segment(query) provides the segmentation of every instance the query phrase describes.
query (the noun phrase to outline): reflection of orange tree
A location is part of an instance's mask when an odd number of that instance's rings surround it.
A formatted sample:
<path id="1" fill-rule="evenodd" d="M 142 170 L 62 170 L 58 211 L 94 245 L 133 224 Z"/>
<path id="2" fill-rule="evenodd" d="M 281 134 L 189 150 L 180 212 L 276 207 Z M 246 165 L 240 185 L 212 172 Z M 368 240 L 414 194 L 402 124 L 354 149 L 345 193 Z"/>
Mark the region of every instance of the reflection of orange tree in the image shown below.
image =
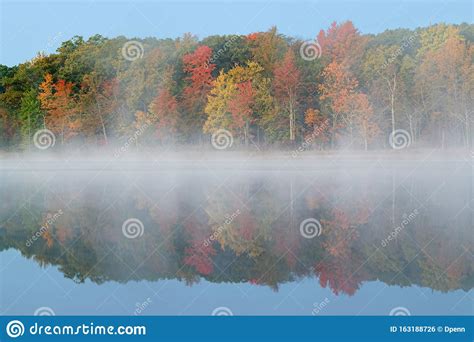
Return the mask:
<path id="1" fill-rule="evenodd" d="M 360 223 L 351 220 L 345 212 L 340 209 L 333 208 L 332 213 L 332 219 L 322 220 L 324 231 L 325 242 L 322 244 L 329 255 L 322 261 L 316 265 L 315 270 L 319 276 L 320 284 L 324 287 L 329 286 L 336 295 L 342 292 L 351 295 L 358 289 L 362 277 L 358 274 L 353 273 L 358 262 L 359 257 L 352 252 L 352 243 L 357 240 L 359 236 L 356 225 Z"/>
<path id="2" fill-rule="evenodd" d="M 336 295 L 342 293 L 353 295 L 359 287 L 360 284 L 363 278 L 356 274 L 352 274 L 353 270 L 353 266 L 350 260 L 342 260 L 336 259 L 325 261 L 320 263 L 315 267 L 315 271 L 319 278 L 320 286 L 326 287 L 328 286 Z"/>
<path id="3" fill-rule="evenodd" d="M 199 241 L 193 243 L 190 247 L 185 247 L 185 256 L 183 261 L 187 265 L 194 266 L 197 272 L 203 275 L 207 275 L 212 273 L 214 269 L 211 257 L 216 255 L 216 252 L 212 245 L 205 246 Z"/>
<path id="4" fill-rule="evenodd" d="M 302 258 L 302 256 L 297 256 L 301 251 L 301 237 L 300 232 L 297 226 L 296 227 L 292 219 L 291 215 L 281 215 L 274 223 L 272 226 L 272 240 L 273 244 L 271 246 L 272 251 L 275 255 L 282 256 L 290 268 L 293 269 L 297 266 L 297 259 Z"/>
<path id="5" fill-rule="evenodd" d="M 56 134 L 60 134 L 62 143 L 67 139 L 78 134 L 81 127 L 82 122 L 77 116 L 77 104 L 73 96 L 73 83 L 60 79 L 55 84 L 53 81 L 53 76 L 50 74 L 45 74 L 45 80 L 40 85 L 40 91 L 38 98 L 41 104 L 41 108 L 47 113 L 44 120 L 46 126 Z"/>

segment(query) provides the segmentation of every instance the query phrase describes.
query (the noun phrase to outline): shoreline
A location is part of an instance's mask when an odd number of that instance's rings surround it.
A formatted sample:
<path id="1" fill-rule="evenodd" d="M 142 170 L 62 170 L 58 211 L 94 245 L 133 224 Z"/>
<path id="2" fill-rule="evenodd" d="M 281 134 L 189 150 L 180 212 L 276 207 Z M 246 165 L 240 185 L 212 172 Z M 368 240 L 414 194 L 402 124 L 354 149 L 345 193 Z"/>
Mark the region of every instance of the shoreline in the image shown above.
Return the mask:
<path id="1" fill-rule="evenodd" d="M 43 151 L 39 150 L 32 152 L 22 151 L 0 151 L 0 160 L 13 160 L 17 159 L 34 161 L 39 160 L 68 160 L 85 161 L 92 160 L 103 161 L 107 160 L 136 161 L 150 161 L 150 158 L 165 161 L 184 161 L 205 159 L 210 160 L 246 159 L 257 160 L 284 160 L 289 159 L 293 160 L 310 159 L 332 159 L 336 157 L 342 159 L 358 160 L 383 159 L 417 160 L 421 158 L 437 158 L 441 160 L 464 159 L 474 157 L 474 152 L 463 148 L 441 149 L 437 148 L 403 149 L 398 150 L 384 149 L 367 151 L 355 150 L 307 150 L 303 151 L 289 150 L 236 150 L 190 149 L 150 149 L 140 151 L 126 151 L 122 153 L 117 153 L 117 149 L 106 149 L 90 151 L 79 150 L 59 151 Z"/>

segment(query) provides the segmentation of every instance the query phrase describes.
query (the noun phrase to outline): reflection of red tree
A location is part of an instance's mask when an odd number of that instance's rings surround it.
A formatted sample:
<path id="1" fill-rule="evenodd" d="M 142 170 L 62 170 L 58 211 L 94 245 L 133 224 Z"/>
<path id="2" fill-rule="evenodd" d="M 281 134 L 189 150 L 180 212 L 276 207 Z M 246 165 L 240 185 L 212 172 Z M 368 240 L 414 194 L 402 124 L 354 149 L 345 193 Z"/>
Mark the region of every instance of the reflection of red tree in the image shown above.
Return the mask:
<path id="1" fill-rule="evenodd" d="M 206 223 L 200 222 L 198 217 L 193 216 L 188 219 L 184 225 L 186 233 L 190 236 L 189 242 L 190 246 L 186 247 L 185 250 L 184 264 L 194 266 L 197 271 L 198 272 L 203 275 L 210 275 L 213 271 L 213 267 L 212 256 L 216 255 L 216 252 L 212 244 L 207 245 L 205 242 L 211 233 L 210 228 Z"/>
<path id="2" fill-rule="evenodd" d="M 356 278 L 354 274 L 352 274 L 351 268 L 349 263 L 337 261 L 320 262 L 315 268 L 316 276 L 318 274 L 320 285 L 325 288 L 328 286 L 337 296 L 341 292 L 349 295 L 353 295 L 359 287 L 360 281 L 359 277 Z"/>
<path id="3" fill-rule="evenodd" d="M 300 231 L 293 229 L 287 229 L 288 225 L 284 225 L 278 228 L 274 233 L 275 239 L 275 245 L 274 247 L 275 251 L 275 255 L 284 255 L 284 258 L 288 265 L 291 269 L 295 267 L 297 260 L 295 256 L 298 252 L 300 248 L 301 239 L 299 234 L 294 232 Z"/>
<path id="4" fill-rule="evenodd" d="M 211 244 L 207 246 L 198 243 L 194 243 L 191 247 L 185 247 L 185 254 L 184 263 L 187 265 L 194 266 L 199 273 L 205 275 L 210 275 L 213 271 L 213 265 L 212 261 L 211 256 L 216 255 L 216 251 L 214 249 Z"/>
<path id="5" fill-rule="evenodd" d="M 336 295 L 342 292 L 352 296 L 358 288 L 361 278 L 353 274 L 355 267 L 353 267 L 356 256 L 352 254 L 352 244 L 359 236 L 356 225 L 363 223 L 367 219 L 368 215 L 366 211 L 362 210 L 358 210 L 355 215 L 351 215 L 340 209 L 334 208 L 332 211 L 333 216 L 332 220 L 323 220 L 323 231 L 326 237 L 326 240 L 323 245 L 329 254 L 328 260 L 318 264 L 315 269 L 317 275 L 319 275 L 320 283 L 323 287 L 329 286 Z"/>
<path id="6" fill-rule="evenodd" d="M 249 279 L 249 283 L 253 285 L 261 285 L 262 283 L 261 279 L 253 278 L 251 279 Z"/>
<path id="7" fill-rule="evenodd" d="M 188 81 L 188 85 L 184 88 L 183 93 L 184 105 L 190 111 L 198 109 L 202 110 L 202 109 L 205 104 L 207 95 L 212 86 L 212 72 L 215 68 L 215 64 L 210 63 L 212 53 L 212 49 L 204 45 L 199 47 L 193 52 L 183 56 L 183 69 L 187 74 L 186 80 Z"/>
<path id="8" fill-rule="evenodd" d="M 257 229 L 257 225 L 255 219 L 252 215 L 253 214 L 244 208 L 239 215 L 235 219 L 235 226 L 239 234 L 239 236 L 245 240 L 250 241 L 256 236 Z"/>
<path id="9" fill-rule="evenodd" d="M 349 258 L 351 253 L 350 248 L 350 243 L 358 238 L 358 233 L 351 221 L 344 211 L 336 208 L 332 210 L 333 216 L 333 220 L 323 220 L 323 232 L 327 232 L 327 239 L 324 245 L 329 254 L 338 258 Z"/>

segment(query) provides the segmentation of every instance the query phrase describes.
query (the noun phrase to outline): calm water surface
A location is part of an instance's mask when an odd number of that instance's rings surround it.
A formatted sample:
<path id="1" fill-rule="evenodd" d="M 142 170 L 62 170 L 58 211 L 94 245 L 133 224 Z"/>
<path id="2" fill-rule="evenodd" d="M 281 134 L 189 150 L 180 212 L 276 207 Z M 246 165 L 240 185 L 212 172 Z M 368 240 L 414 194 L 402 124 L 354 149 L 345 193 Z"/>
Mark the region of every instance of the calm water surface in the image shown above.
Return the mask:
<path id="1" fill-rule="evenodd" d="M 392 309 L 401 308 L 415 315 L 473 315 L 474 255 L 472 208 L 472 168 L 466 162 L 328 162 L 280 166 L 268 161 L 263 163 L 216 162 L 182 163 L 133 163 L 104 167 L 95 163 L 58 165 L 43 163 L 4 164 L 0 172 L 0 270 L 0 307 L 3 314 L 33 314 L 38 308 L 46 307 L 58 314 L 115 315 L 210 315 L 215 309 L 239 315 L 388 315 Z"/>

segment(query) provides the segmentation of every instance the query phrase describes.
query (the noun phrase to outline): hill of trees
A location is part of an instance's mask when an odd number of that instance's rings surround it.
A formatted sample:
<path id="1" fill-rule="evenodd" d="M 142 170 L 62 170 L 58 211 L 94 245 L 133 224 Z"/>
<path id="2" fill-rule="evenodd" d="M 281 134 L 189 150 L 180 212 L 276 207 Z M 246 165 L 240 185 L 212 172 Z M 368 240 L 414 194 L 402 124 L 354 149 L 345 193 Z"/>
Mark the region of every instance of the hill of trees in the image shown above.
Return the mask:
<path id="1" fill-rule="evenodd" d="M 474 77 L 474 25 L 453 25 L 439 24 L 424 28 L 391 30 L 375 35 L 362 35 L 350 22 L 334 23 L 327 29 L 320 31 L 314 41 L 303 41 L 282 35 L 276 29 L 244 35 L 211 36 L 200 40 L 189 33 L 178 39 L 129 39 L 121 37 L 111 39 L 96 34 L 86 40 L 77 36 L 63 43 L 54 54 L 47 55 L 40 53 L 30 61 L 13 67 L 0 65 L 0 147 L 5 150 L 33 149 L 32 140 L 37 130 L 48 129 L 55 137 L 55 149 L 73 145 L 104 146 L 134 140 L 134 146 L 189 145 L 209 146 L 210 137 L 217 131 L 224 131 L 232 136 L 233 148 L 303 146 L 315 149 L 335 149 L 340 148 L 363 149 L 390 148 L 394 135 L 402 129 L 408 146 L 469 147 L 472 140 Z"/>

